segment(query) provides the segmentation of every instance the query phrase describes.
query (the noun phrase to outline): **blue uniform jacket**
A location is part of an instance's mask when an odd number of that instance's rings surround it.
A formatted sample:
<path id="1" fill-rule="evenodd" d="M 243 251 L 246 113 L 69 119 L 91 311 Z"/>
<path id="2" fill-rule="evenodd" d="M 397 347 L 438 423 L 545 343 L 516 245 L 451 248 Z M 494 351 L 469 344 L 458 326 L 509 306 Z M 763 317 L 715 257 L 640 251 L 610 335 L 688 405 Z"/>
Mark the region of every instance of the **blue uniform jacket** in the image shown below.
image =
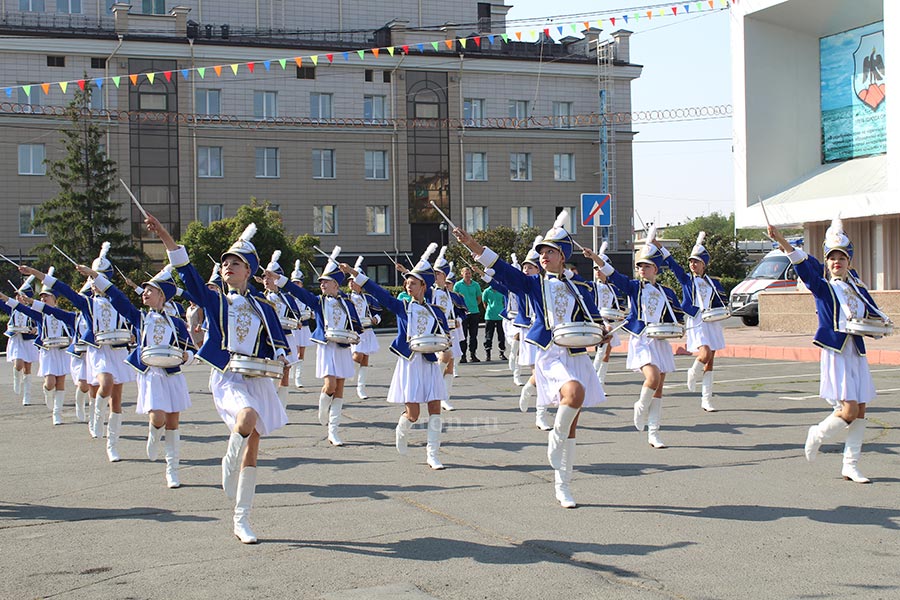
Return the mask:
<path id="1" fill-rule="evenodd" d="M 39 330 L 38 323 L 41 319 L 36 319 L 28 313 L 24 311 L 20 311 L 32 320 L 31 326 Z M 0 303 L 3 311 L 11 317 L 14 309 L 5 303 Z M 25 340 L 37 340 L 39 333 L 29 334 L 22 333 L 22 338 Z M 7 330 L 4 334 L 10 338 L 17 334 L 12 334 Z M 14 300 L 16 299 L 12 298 L 10 299 Z"/>
<path id="2" fill-rule="evenodd" d="M 47 349 L 42 345 L 43 333 L 43 314 L 13 299 L 10 299 L 15 303 L 10 312 L 10 307 L 6 304 L 3 305 L 5 311 L 11 314 L 11 311 L 17 311 L 27 316 L 36 324 L 37 332 L 36 336 L 33 338 L 36 346 L 43 349 Z M 62 323 L 66 326 L 65 322 Z M 68 332 L 71 336 L 71 332 Z"/>
<path id="3" fill-rule="evenodd" d="M 319 344 L 324 344 L 328 343 L 325 337 L 325 320 L 323 315 L 321 298 L 282 276 L 278 283 L 285 292 L 296 297 L 313 311 L 317 326 L 311 336 L 312 341 Z M 344 293 L 340 291 L 339 296 L 349 316 L 351 328 L 358 333 L 362 333 L 363 329 L 354 305 Z M 341 347 L 350 347 L 350 344 L 337 343 Z"/>
<path id="4" fill-rule="evenodd" d="M 76 350 L 76 344 L 83 344 L 83 340 L 79 339 L 79 323 L 85 321 L 81 313 L 66 311 L 57 307 L 53 307 L 39 301 L 35 301 L 33 305 L 34 310 L 52 316 L 61 321 L 66 325 L 73 337 L 73 342 L 67 347 L 67 352 L 75 356 L 80 357 L 84 355 L 84 350 Z"/>
<path id="5" fill-rule="evenodd" d="M 54 292 L 67 298 L 73 305 L 84 317 L 84 321 L 87 326 L 87 330 L 81 341 L 84 343 L 94 347 L 99 347 L 95 339 L 93 312 L 93 304 L 92 297 L 87 295 L 78 293 L 66 284 L 49 275 L 44 278 L 43 284 Z M 119 348 L 127 347 L 127 343 L 112 345 L 112 347 Z"/>
<path id="6" fill-rule="evenodd" d="M 670 256 L 666 256 L 666 265 L 672 270 L 682 287 L 682 299 L 680 306 L 684 312 L 693 317 L 697 315 L 700 311 L 700 306 L 697 299 L 697 292 L 695 286 L 695 280 L 692 274 L 685 272 L 683 268 Z M 725 291 L 718 279 L 703 275 L 713 288 L 714 292 L 711 298 L 710 308 L 725 307 L 728 303 L 723 299 Z"/>
<path id="7" fill-rule="evenodd" d="M 634 335 L 640 335 L 646 326 L 646 322 L 642 320 L 641 309 L 641 299 L 644 287 L 648 282 L 630 278 L 612 269 L 611 265 L 607 265 L 611 272 L 607 274 L 612 283 L 626 294 L 630 301 L 630 309 L 624 328 Z M 667 309 L 663 309 L 661 322 L 681 322 L 683 313 L 680 309 L 678 298 L 672 289 L 657 283 L 656 285 L 664 292 L 673 310 L 674 320 Z"/>

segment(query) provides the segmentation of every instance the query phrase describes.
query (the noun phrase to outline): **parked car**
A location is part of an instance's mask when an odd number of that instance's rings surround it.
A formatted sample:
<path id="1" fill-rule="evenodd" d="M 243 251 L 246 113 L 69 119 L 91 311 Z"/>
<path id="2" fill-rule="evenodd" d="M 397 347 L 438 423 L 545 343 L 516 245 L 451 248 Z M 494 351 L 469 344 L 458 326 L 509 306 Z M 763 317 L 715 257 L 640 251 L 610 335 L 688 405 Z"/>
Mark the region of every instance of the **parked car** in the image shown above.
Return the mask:
<path id="1" fill-rule="evenodd" d="M 730 297 L 731 314 L 741 318 L 743 323 L 748 326 L 756 326 L 759 322 L 759 307 L 758 296 L 761 291 L 795 287 L 797 282 L 797 275 L 787 255 L 777 249 L 770 252 L 753 268 L 748 276 L 732 290 Z"/>

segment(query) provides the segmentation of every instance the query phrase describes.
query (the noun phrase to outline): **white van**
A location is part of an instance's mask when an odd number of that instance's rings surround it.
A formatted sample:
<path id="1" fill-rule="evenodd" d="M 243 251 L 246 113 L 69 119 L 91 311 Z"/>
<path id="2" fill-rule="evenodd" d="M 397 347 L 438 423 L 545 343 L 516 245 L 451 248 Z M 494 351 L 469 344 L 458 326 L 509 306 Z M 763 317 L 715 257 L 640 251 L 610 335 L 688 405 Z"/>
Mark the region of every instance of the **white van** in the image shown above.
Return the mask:
<path id="1" fill-rule="evenodd" d="M 745 325 L 756 326 L 759 322 L 759 311 L 758 294 L 764 290 L 768 290 L 797 287 L 797 275 L 786 254 L 777 249 L 770 252 L 753 268 L 748 276 L 732 290 L 730 297 L 731 315 L 740 317 Z"/>

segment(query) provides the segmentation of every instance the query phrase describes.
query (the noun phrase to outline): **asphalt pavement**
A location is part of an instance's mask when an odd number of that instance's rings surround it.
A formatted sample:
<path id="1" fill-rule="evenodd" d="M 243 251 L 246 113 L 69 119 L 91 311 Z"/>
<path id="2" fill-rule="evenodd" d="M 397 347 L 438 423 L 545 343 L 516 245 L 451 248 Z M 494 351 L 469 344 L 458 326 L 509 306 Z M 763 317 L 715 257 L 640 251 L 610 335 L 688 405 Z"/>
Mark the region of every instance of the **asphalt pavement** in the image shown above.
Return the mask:
<path id="1" fill-rule="evenodd" d="M 871 404 L 860 469 L 874 481 L 870 486 L 851 483 L 840 478 L 842 442 L 825 445 L 817 461 L 808 464 L 801 451 L 808 427 L 827 416 L 827 404 L 818 397 L 818 363 L 720 357 L 716 367 L 716 414 L 701 411 L 699 395 L 686 391 L 684 371 L 693 359 L 679 355 L 666 384 L 661 436 L 670 448 L 654 451 L 631 423 L 641 377 L 625 370 L 625 355 L 613 354 L 605 404 L 581 415 L 573 492 L 580 507 L 564 510 L 556 502 L 546 454 L 547 434 L 534 428 L 534 414 L 518 411 L 518 389 L 502 362 L 460 365 L 453 392 L 457 410 L 446 414 L 441 458 L 448 469 L 434 472 L 425 465 L 425 424 L 413 429 L 408 456 L 400 457 L 394 448 L 393 428 L 402 409 L 384 402 L 395 358 L 387 350 L 391 337 L 380 335 L 382 350 L 374 357 L 369 400 L 356 400 L 349 382 L 341 432 L 346 447 L 330 447 L 316 418 L 314 359 L 305 363 L 305 388 L 289 393 L 290 424 L 262 441 L 257 495 L 250 520 L 262 543 L 251 547 L 240 544 L 231 533 L 232 506 L 220 488 L 220 461 L 228 436 L 207 389 L 208 368 L 193 366 L 186 369 L 194 406 L 182 415 L 182 489 L 165 488 L 164 461 L 149 462 L 145 456 L 146 418 L 134 413 L 134 386 L 128 384 L 120 463 L 107 463 L 104 440 L 91 440 L 84 424 L 75 424 L 70 388 L 62 427 L 54 427 L 44 405 L 24 407 L 12 398 L 11 366 L 0 372 L 0 456 L 0 598 L 327 598 L 331 599 L 608 598 L 620 599 L 900 598 L 900 411 L 900 366 L 873 365 L 879 398 Z M 32 381 L 34 398 L 40 398 L 38 381 Z"/>

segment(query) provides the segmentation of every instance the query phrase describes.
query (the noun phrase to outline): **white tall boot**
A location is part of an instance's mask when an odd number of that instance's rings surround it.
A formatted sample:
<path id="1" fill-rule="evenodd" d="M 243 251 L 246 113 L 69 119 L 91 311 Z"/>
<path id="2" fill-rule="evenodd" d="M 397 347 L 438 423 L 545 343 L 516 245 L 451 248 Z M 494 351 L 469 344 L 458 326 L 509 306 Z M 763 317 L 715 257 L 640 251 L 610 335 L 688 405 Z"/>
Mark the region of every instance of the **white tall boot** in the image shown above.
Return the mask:
<path id="1" fill-rule="evenodd" d="M 662 398 L 653 398 L 648 412 L 648 442 L 653 448 L 660 449 L 668 447 L 662 441 L 659 436 L 660 422 L 662 406 Z"/>
<path id="2" fill-rule="evenodd" d="M 166 449 L 165 453 L 166 463 L 166 475 L 167 487 L 171 489 L 179 488 L 181 485 L 178 475 L 178 471 L 180 462 L 180 430 L 165 430 L 165 443 Z"/>
<path id="3" fill-rule="evenodd" d="M 441 401 L 441 405 L 442 409 L 449 412 L 455 410 L 455 407 L 451 404 L 449 400 L 451 395 L 453 384 L 453 378 L 452 374 L 445 374 L 443 377 L 446 390 L 447 399 Z"/>
<path id="4" fill-rule="evenodd" d="M 819 449 L 822 444 L 829 439 L 835 436 L 838 432 L 847 427 L 847 423 L 842 419 L 834 414 L 831 414 L 818 424 L 809 428 L 805 448 L 805 454 L 808 461 L 811 462 L 815 460 Z"/>
<path id="5" fill-rule="evenodd" d="M 414 423 L 409 420 L 404 412 L 400 417 L 398 424 L 395 430 L 395 442 L 398 453 L 404 456 L 407 452 L 408 446 L 407 435 Z"/>
<path id="6" fill-rule="evenodd" d="M 15 395 L 17 396 L 21 395 L 21 378 L 24 372 L 17 369 L 13 364 L 13 390 Z"/>
<path id="7" fill-rule="evenodd" d="M 713 371 L 708 371 L 703 373 L 701 400 L 701 407 L 704 411 L 711 412 L 715 412 L 718 410 L 712 405 L 711 400 L 713 396 L 713 391 L 714 375 Z"/>
<path id="8" fill-rule="evenodd" d="M 244 450 L 249 436 L 245 437 L 239 433 L 233 431 L 230 435 L 225 455 L 222 460 L 222 486 L 228 497 L 233 499 L 235 497 L 238 485 L 238 474 L 243 456 Z"/>
<path id="9" fill-rule="evenodd" d="M 581 408 L 576 408 L 561 404 L 557 410 L 554 425 L 548 436 L 548 460 L 552 468 L 559 469 L 562 461 L 562 454 L 565 442 L 569 437 L 571 426 Z"/>
<path id="10" fill-rule="evenodd" d="M 319 397 L 318 410 L 318 419 L 321 425 L 325 426 L 328 424 L 329 416 L 330 406 L 334 398 L 326 393 L 321 392 Z"/>
<path id="11" fill-rule="evenodd" d="M 92 414 L 93 426 L 92 437 L 98 438 L 102 435 L 103 427 L 103 415 L 109 406 L 110 397 L 105 397 L 98 394 L 95 399 L 94 405 L 93 416 Z"/>
<path id="12" fill-rule="evenodd" d="M 298 388 L 303 388 L 304 386 L 302 382 L 302 369 L 303 361 L 302 359 L 295 362 L 294 373 L 294 386 Z"/>
<path id="13" fill-rule="evenodd" d="M 148 435 L 146 447 L 147 458 L 151 461 L 156 461 L 158 457 L 159 445 L 162 440 L 165 429 L 164 426 L 158 428 L 154 427 L 151 422 L 148 426 Z"/>
<path id="14" fill-rule="evenodd" d="M 634 424 L 638 431 L 643 431 L 647 417 L 647 413 L 652 402 L 655 390 L 651 388 L 643 387 L 641 389 L 639 400 L 634 405 Z"/>
<path id="15" fill-rule="evenodd" d="M 48 389 L 42 386 L 42 390 L 45 401 L 45 405 L 52 413 L 54 403 L 55 389 Z"/>
<path id="16" fill-rule="evenodd" d="M 31 397 L 30 375 L 22 373 L 21 378 L 21 382 L 20 382 L 22 397 L 22 405 L 27 406 L 32 404 Z"/>
<path id="17" fill-rule="evenodd" d="M 254 544 L 258 541 L 257 537 L 250 527 L 249 516 L 252 505 L 256 487 L 256 467 L 244 467 L 240 472 L 236 487 L 236 502 L 233 519 L 234 525 L 234 534 L 243 544 Z"/>
<path id="18" fill-rule="evenodd" d="M 843 465 L 841 474 L 846 479 L 858 483 L 870 483 L 870 480 L 863 475 L 858 469 L 858 461 L 861 454 L 862 444 L 867 421 L 863 418 L 856 418 L 848 427 L 848 432 L 843 455 Z"/>
<path id="19" fill-rule="evenodd" d="M 109 420 L 107 428 L 107 454 L 109 462 L 119 462 L 121 459 L 118 452 L 118 444 L 121 425 L 123 416 L 122 413 L 113 413 L 109 414 Z"/>
<path id="20" fill-rule="evenodd" d="M 283 407 L 287 409 L 288 396 L 288 392 L 289 388 L 286 386 L 282 386 L 278 385 L 276 389 L 276 393 Z"/>
<path id="21" fill-rule="evenodd" d="M 575 459 L 576 438 L 567 438 L 564 443 L 560 468 L 554 471 L 555 477 L 555 485 L 556 497 L 560 504 L 564 508 L 575 508 L 577 505 L 572 495 L 570 486 L 573 472 L 573 466 Z"/>
<path id="22" fill-rule="evenodd" d="M 53 425 L 62 425 L 62 414 L 65 396 L 65 392 L 57 389 L 54 393 L 53 411 L 52 413 Z"/>
<path id="23" fill-rule="evenodd" d="M 344 444 L 338 434 L 338 428 L 341 418 L 343 401 L 342 398 L 335 398 L 330 405 L 327 438 L 330 443 L 335 446 L 343 446 Z"/>
<path id="24" fill-rule="evenodd" d="M 89 396 L 87 392 L 83 392 L 76 383 L 75 394 L 75 412 L 76 420 L 80 422 L 86 422 L 85 413 L 85 404 L 86 400 L 89 400 Z"/>
<path id="25" fill-rule="evenodd" d="M 605 355 L 606 344 L 601 344 L 603 345 L 597 346 L 594 357 L 593 362 L 593 366 L 594 370 L 599 372 L 600 366 L 603 362 L 603 359 Z"/>
<path id="26" fill-rule="evenodd" d="M 441 470 L 445 468 L 438 457 L 441 441 L 442 419 L 440 414 L 434 415 L 429 415 L 427 431 L 427 443 L 426 450 L 427 464 L 434 470 Z"/>
<path id="27" fill-rule="evenodd" d="M 706 366 L 697 359 L 696 358 L 691 367 L 687 371 L 687 387 L 690 392 L 696 392 L 696 383 L 702 372 L 705 367 Z"/>
<path id="28" fill-rule="evenodd" d="M 528 408 L 531 403 L 531 399 L 537 395 L 537 389 L 535 384 L 530 381 L 530 378 L 525 384 L 520 393 L 519 402 L 519 407 L 521 412 L 527 412 Z"/>
<path id="29" fill-rule="evenodd" d="M 605 381 L 608 371 L 609 366 L 609 362 L 601 361 L 600 366 L 597 370 L 597 374 L 601 384 L 605 386 Z"/>
<path id="30" fill-rule="evenodd" d="M 367 391 L 366 382 L 367 384 L 367 375 L 369 368 L 368 366 L 360 366 L 358 370 L 356 392 L 359 399 L 366 399 L 369 397 Z"/>
<path id="31" fill-rule="evenodd" d="M 554 426 L 554 416 L 547 406 L 536 405 L 536 409 L 535 426 L 542 431 L 551 431 Z"/>
<path id="32" fill-rule="evenodd" d="M 513 372 L 515 379 L 516 375 L 516 372 L 519 371 L 518 362 L 518 353 L 520 341 L 518 339 L 514 339 L 509 343 L 508 364 L 509 370 Z M 516 383 L 518 385 L 522 384 Z"/>
<path id="33" fill-rule="evenodd" d="M 512 371 L 514 384 L 518 386 L 525 386 L 526 380 L 522 376 L 522 369 L 517 360 L 514 364 Z"/>

